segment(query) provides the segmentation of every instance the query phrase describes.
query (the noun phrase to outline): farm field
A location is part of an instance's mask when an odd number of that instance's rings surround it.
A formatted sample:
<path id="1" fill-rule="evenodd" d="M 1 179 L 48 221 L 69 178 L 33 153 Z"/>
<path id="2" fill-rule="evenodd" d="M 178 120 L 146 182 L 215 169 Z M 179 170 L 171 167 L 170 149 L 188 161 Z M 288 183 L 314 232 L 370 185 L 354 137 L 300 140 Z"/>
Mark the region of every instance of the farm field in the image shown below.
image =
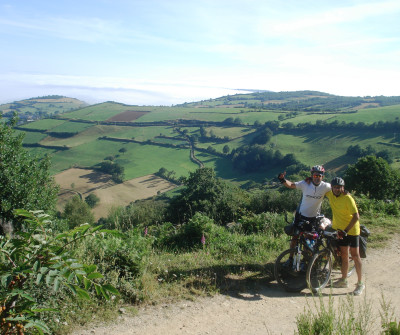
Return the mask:
<path id="1" fill-rule="evenodd" d="M 257 173 L 246 174 L 240 171 L 234 170 L 230 158 L 221 155 L 225 146 L 231 151 L 249 145 L 258 133 L 254 123 L 262 124 L 269 121 L 279 122 L 281 126 L 289 122 L 295 126 L 300 123 L 314 125 L 318 122 L 362 122 L 366 124 L 398 120 L 400 115 L 400 105 L 381 106 L 371 98 L 353 108 L 343 108 L 347 113 L 327 111 L 320 112 L 301 110 L 296 111 L 275 109 L 271 110 L 242 107 L 238 107 L 238 98 L 242 97 L 240 103 L 257 103 L 257 97 L 245 94 L 235 97 L 224 97 L 210 101 L 204 101 L 202 106 L 195 103 L 182 106 L 131 106 L 113 102 L 107 102 L 86 107 L 62 114 L 59 118 L 45 119 L 25 124 L 23 128 L 52 132 L 77 133 L 69 138 L 57 138 L 38 133 L 26 131 L 25 143 L 30 144 L 38 143 L 50 148 L 27 148 L 30 152 L 40 154 L 51 153 L 53 165 L 50 173 L 56 174 L 72 167 L 81 167 L 90 168 L 110 157 L 124 168 L 126 181 L 156 172 L 162 167 L 175 172 L 175 177 L 185 176 L 199 167 L 190 158 L 190 149 L 181 132 L 200 137 L 200 126 L 205 130 L 206 137 L 196 142 L 195 146 L 208 152 L 195 150 L 194 154 L 206 166 L 214 168 L 219 177 L 241 183 L 251 180 L 259 181 L 274 177 L 276 173 L 275 169 L 266 169 Z M 396 133 L 383 130 L 361 130 L 355 126 L 350 129 L 333 130 L 326 127 L 318 132 L 315 128 L 311 131 L 297 129 L 289 130 L 282 128 L 274 133 L 264 148 L 281 151 L 282 155 L 294 154 L 300 162 L 307 165 L 324 164 L 334 171 L 340 171 L 357 160 L 346 155 L 347 148 L 351 145 L 358 145 L 362 148 L 372 145 L 377 151 L 386 150 L 395 158 L 391 166 L 400 166 L 400 147 L 396 142 Z M 295 92 L 294 97 L 297 106 L 319 96 L 315 92 L 304 96 Z M 291 100 L 270 97 L 267 102 L 282 105 Z M 70 122 L 69 119 L 83 119 L 93 123 Z M 193 126 L 183 123 L 179 125 L 180 120 L 192 120 Z M 333 96 L 321 94 L 319 102 L 328 98 Z M 123 122 L 139 123 L 136 127 Z M 211 102 L 219 105 L 219 107 L 210 107 Z M 208 151 L 210 147 L 214 149 L 215 153 Z M 116 122 L 113 124 L 104 124 L 104 122 Z M 59 147 L 67 150 L 55 150 Z M 236 124 L 230 125 L 233 119 Z M 338 105 L 343 104 L 343 98 Z M 221 122 L 221 126 L 215 123 Z"/>
<path id="2" fill-rule="evenodd" d="M 115 184 L 108 176 L 92 170 L 72 168 L 55 175 L 55 181 L 60 187 L 60 192 L 57 205 L 58 210 L 62 210 L 69 199 L 77 194 L 81 194 L 83 199 L 87 196 L 92 193 L 99 197 L 100 201 L 96 207 L 92 210 L 96 220 L 102 217 L 106 217 L 110 209 L 114 206 L 126 206 L 130 203 L 140 199 L 145 199 L 176 188 L 176 185 L 154 175 L 147 175 L 134 179 L 128 180 L 121 184 Z"/>

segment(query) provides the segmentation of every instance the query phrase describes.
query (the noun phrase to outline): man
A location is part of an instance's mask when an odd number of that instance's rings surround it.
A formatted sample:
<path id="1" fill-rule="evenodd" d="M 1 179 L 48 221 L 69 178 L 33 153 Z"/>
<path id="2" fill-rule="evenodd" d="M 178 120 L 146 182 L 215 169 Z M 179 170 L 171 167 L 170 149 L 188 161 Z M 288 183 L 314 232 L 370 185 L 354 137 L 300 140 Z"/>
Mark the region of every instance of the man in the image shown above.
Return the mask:
<path id="1" fill-rule="evenodd" d="M 334 287 L 344 288 L 348 288 L 347 277 L 349 262 L 349 251 L 354 262 L 358 279 L 353 295 L 361 295 L 365 287 L 362 281 L 362 265 L 359 250 L 359 243 L 360 227 L 358 210 L 354 200 L 350 194 L 344 194 L 344 187 L 345 184 L 342 178 L 336 177 L 331 182 L 332 190 L 326 194 L 326 195 L 329 200 L 333 215 L 332 228 L 339 231 L 339 238 L 338 242 L 340 249 L 342 262 L 341 271 L 341 278 L 334 283 Z"/>
<path id="2" fill-rule="evenodd" d="M 302 192 L 302 199 L 296 211 L 294 223 L 296 224 L 301 219 L 307 220 L 313 225 L 315 224 L 316 218 L 320 213 L 320 208 L 325 194 L 331 190 L 331 184 L 322 181 L 325 170 L 322 165 L 317 165 L 311 168 L 311 181 L 305 180 L 294 182 L 285 179 L 285 172 L 278 175 L 278 178 L 284 186 L 290 189 L 300 189 Z M 290 245 L 291 249 L 295 247 L 297 243 L 298 236 L 293 236 Z M 312 227 L 307 227 L 307 230 L 311 230 Z"/>

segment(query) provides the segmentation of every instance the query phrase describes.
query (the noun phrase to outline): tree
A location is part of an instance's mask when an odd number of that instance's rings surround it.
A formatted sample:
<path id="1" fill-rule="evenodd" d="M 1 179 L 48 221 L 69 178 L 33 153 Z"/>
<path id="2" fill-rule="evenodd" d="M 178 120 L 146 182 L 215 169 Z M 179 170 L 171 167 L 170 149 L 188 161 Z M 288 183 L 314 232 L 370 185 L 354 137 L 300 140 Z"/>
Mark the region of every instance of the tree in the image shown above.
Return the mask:
<path id="1" fill-rule="evenodd" d="M 91 209 L 87 203 L 81 200 L 79 196 L 76 195 L 68 201 L 65 207 L 63 212 L 62 217 L 67 220 L 70 228 L 73 228 L 81 225 L 85 223 L 93 224 L 95 222 L 93 214 L 91 213 Z"/>
<path id="2" fill-rule="evenodd" d="M 271 130 L 269 128 L 265 128 L 261 130 L 260 130 L 252 140 L 252 144 L 260 144 L 262 145 L 267 143 L 271 138 L 273 134 Z"/>
<path id="3" fill-rule="evenodd" d="M 27 210 L 44 210 L 50 213 L 54 212 L 57 199 L 58 188 L 50 174 L 50 157 L 39 158 L 31 155 L 22 147 L 23 135 L 17 135 L 13 128 L 16 124 L 17 118 L 13 117 L 9 123 L 0 121 L 0 220 L 0 235 L 3 234 L 1 223 L 9 222 L 13 222 L 14 228 L 18 230 L 20 227 L 20 218 L 14 215 L 14 209 L 23 208 Z"/>
<path id="4" fill-rule="evenodd" d="M 346 188 L 352 191 L 368 195 L 372 198 L 382 200 L 400 198 L 400 177 L 399 173 L 392 169 L 384 159 L 373 156 L 366 156 L 358 160 L 356 164 L 351 166 L 346 170 L 344 178 L 346 183 Z"/>
<path id="5" fill-rule="evenodd" d="M 119 149 L 119 152 L 124 154 L 125 152 L 126 154 L 127 150 L 125 147 L 123 147 Z"/>
<path id="6" fill-rule="evenodd" d="M 85 198 L 85 202 L 89 205 L 90 208 L 94 208 L 98 203 L 100 200 L 100 198 L 93 193 L 91 193 Z"/>
<path id="7" fill-rule="evenodd" d="M 180 194 L 172 199 L 167 213 L 169 213 L 171 221 L 178 223 L 187 222 L 195 213 L 200 212 L 220 223 L 225 223 L 233 220 L 238 210 L 246 200 L 243 191 L 237 188 L 228 186 L 228 184 L 217 178 L 213 169 L 209 168 L 200 168 L 194 172 L 190 173 L 189 177 L 181 179 L 185 185 Z"/>
<path id="8" fill-rule="evenodd" d="M 230 149 L 228 145 L 225 145 L 223 148 L 223 152 L 224 154 L 228 154 L 230 151 Z"/>

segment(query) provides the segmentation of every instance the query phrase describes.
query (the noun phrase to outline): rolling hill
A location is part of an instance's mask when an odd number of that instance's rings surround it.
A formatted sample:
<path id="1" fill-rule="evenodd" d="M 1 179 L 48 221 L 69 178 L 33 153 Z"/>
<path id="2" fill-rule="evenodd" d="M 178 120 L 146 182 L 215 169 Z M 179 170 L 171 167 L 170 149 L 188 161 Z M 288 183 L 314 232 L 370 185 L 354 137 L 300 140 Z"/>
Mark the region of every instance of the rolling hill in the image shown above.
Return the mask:
<path id="1" fill-rule="evenodd" d="M 67 108 L 50 113 L 50 103 L 54 111 L 55 98 L 37 98 L 13 103 L 8 106 L 2 105 L 3 114 L 12 111 L 27 113 L 27 104 L 31 104 L 42 117 L 40 120 L 26 122 L 17 126 L 17 131 L 25 133 L 24 146 L 34 154 L 41 155 L 50 154 L 52 158 L 52 174 L 56 175 L 71 168 L 94 168 L 107 161 L 124 168 L 124 181 L 153 174 L 163 169 L 163 176 L 175 181 L 201 166 L 213 167 L 218 176 L 241 185 L 251 182 L 260 183 L 275 177 L 277 172 L 288 168 L 292 172 L 305 166 L 324 164 L 331 172 L 340 174 L 348 165 L 357 162 L 357 155 L 348 154 L 349 147 L 356 147 L 359 151 L 386 155 L 394 168 L 400 168 L 400 97 L 341 97 L 319 92 L 303 91 L 299 92 L 264 92 L 229 96 L 172 107 L 132 106 L 114 102 L 107 102 L 90 106 L 70 98 L 58 97 L 58 104 Z M 46 114 L 41 113 L 40 106 L 46 106 Z"/>

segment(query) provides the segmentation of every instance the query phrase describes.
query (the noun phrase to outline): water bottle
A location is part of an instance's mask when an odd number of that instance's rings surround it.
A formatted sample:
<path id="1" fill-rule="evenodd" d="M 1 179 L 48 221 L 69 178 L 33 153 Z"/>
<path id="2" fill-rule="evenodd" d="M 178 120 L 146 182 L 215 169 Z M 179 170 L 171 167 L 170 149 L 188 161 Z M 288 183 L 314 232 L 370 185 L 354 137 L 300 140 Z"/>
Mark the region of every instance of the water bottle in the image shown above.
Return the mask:
<path id="1" fill-rule="evenodd" d="M 300 271 L 300 266 L 301 254 L 301 250 L 299 250 L 297 254 L 296 265 L 296 271 Z"/>
<path id="2" fill-rule="evenodd" d="M 313 241 L 309 239 L 306 239 L 306 243 L 309 248 L 312 248 L 312 243 Z"/>

